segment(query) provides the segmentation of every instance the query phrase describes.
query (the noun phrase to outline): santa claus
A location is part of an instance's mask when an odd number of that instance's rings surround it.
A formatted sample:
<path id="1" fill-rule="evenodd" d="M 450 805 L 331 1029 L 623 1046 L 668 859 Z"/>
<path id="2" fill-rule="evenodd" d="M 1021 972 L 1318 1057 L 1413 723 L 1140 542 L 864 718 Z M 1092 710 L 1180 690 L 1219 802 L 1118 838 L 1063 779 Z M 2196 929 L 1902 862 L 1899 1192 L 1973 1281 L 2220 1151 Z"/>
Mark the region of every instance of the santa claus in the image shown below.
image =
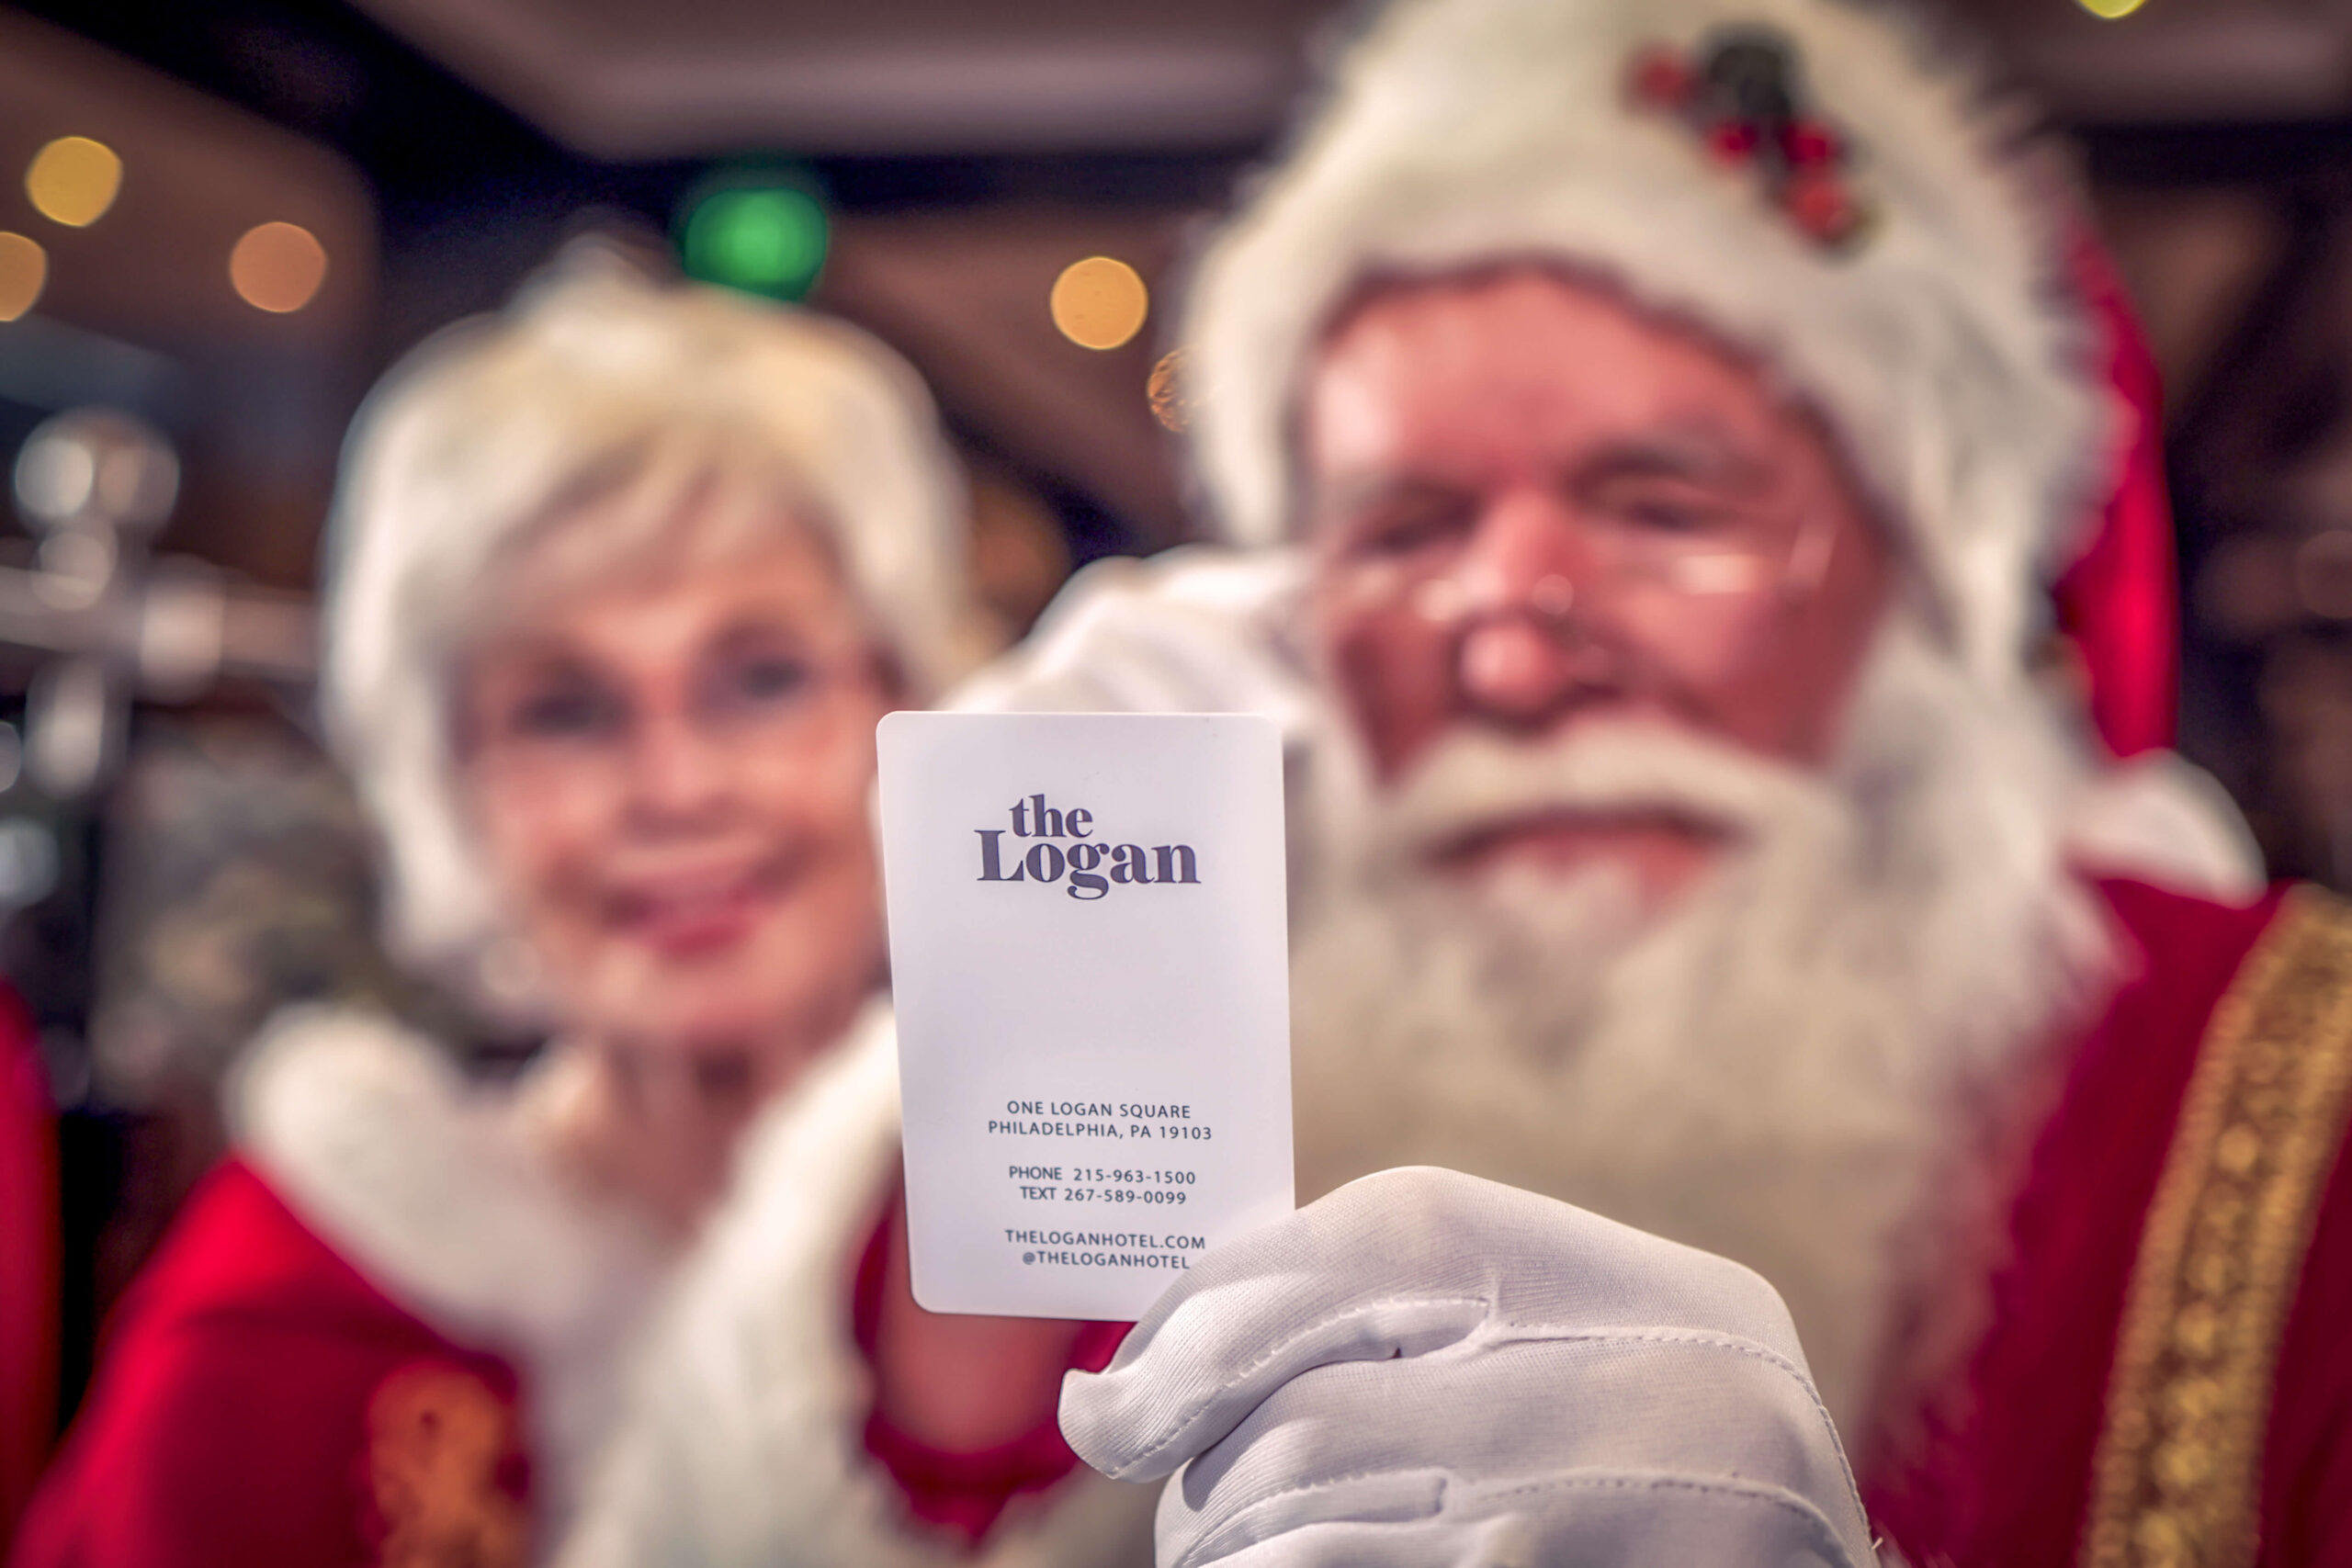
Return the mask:
<path id="1" fill-rule="evenodd" d="M 1961 49 L 1912 17 L 1830 0 L 1399 0 L 1344 55 L 1317 113 L 1204 256 L 1184 316 L 1178 393 L 1212 513 L 1233 545 L 1088 573 L 1023 654 L 967 694 L 976 707 L 1262 710 L 1291 737 L 1301 1194 L 1410 1161 L 1510 1184 L 1753 1267 L 1779 1290 L 1877 1527 L 1915 1562 L 1964 1563 L 2352 1562 L 2352 1168 L 2339 1164 L 2352 1057 L 2352 921 L 2314 891 L 2263 890 L 2242 828 L 2209 783 L 2169 754 L 2174 612 L 2152 371 L 2060 165 Z M 1763 1394 L 1678 1361 L 1613 1382 L 1570 1357 L 1502 1361 L 1500 1346 L 1665 1324 L 1644 1346 L 1703 1340 L 1790 1365 L 1768 1322 L 1687 1254 L 1426 1171 L 1350 1185 L 1175 1287 L 1103 1378 L 1070 1380 L 1063 1427 L 1102 1469 L 1137 1479 L 1190 1465 L 1159 1503 L 1162 1562 L 1672 1561 L 1716 1555 L 1667 1496 L 1728 1496 L 1761 1475 L 1818 1533 L 1758 1560 L 1856 1561 L 1854 1509 L 1803 1417 L 1746 1441 Z M 853 1441 L 873 1390 L 845 1327 L 849 1244 L 890 1188 L 888 1064 L 878 1055 L 780 1117 L 682 1302 L 654 1400 L 614 1455 L 582 1560 L 922 1562 L 922 1538 Z M 1046 1371 L 930 1359 L 934 1388 L 1016 1403 Z M 948 1344 L 892 1278 L 877 1321 L 908 1343 Z M 1559 1503 L 1640 1473 L 1634 1523 Z M 1059 1517 L 1050 1493 L 1004 1560 L 1047 1561 Z"/>

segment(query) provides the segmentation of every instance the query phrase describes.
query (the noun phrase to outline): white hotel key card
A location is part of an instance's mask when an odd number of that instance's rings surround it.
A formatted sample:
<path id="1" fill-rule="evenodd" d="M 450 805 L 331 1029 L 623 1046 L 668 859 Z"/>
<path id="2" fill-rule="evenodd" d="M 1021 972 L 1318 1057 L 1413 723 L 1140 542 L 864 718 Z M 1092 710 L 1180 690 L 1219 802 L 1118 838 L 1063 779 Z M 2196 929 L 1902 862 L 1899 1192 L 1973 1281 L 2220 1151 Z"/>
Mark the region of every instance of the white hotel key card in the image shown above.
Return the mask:
<path id="1" fill-rule="evenodd" d="M 930 1311 L 1101 1320 L 1134 1320 L 1206 1249 L 1289 1213 L 1294 1203 L 1283 791 L 1275 726 L 1253 716 L 995 715 L 905 712 L 880 724 L 880 813 L 899 1055 L 913 1295 Z"/>

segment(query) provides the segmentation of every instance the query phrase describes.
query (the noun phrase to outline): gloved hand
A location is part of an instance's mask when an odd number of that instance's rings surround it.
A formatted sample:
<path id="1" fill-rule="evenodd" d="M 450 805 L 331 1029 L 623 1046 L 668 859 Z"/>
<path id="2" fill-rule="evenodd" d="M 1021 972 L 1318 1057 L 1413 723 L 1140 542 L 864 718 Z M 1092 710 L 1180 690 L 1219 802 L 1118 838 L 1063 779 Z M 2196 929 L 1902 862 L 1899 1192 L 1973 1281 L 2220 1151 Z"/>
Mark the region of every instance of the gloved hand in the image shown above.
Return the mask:
<path id="1" fill-rule="evenodd" d="M 1809 1379 L 1790 1318 L 1773 1289 L 1747 1269 L 1523 1191 L 1437 1168 L 1388 1170 L 1351 1184 L 1259 1233 L 1209 1253 L 1156 1303 L 1104 1372 L 1066 1376 L 1060 1424 L 1076 1452 L 1106 1475 L 1134 1481 L 1179 1473 L 1160 1496 L 1156 1536 L 1159 1568 L 1476 1565 L 1820 1565 L 1861 1568 L 1874 1562 L 1871 1540 L 1840 1444 Z"/>

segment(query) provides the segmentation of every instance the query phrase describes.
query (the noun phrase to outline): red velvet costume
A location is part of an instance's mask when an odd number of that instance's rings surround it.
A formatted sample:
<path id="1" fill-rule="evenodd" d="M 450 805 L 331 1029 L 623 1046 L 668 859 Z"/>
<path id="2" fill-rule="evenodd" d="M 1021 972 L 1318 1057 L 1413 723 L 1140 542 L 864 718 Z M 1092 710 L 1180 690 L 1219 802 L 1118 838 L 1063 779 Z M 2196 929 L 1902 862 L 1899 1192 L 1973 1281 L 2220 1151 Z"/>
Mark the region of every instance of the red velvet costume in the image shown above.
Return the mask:
<path id="1" fill-rule="evenodd" d="M 2120 927 L 2137 951 L 2138 969 L 2075 1051 L 2060 1100 L 2041 1134 L 2012 1218 L 2013 1263 L 1996 1280 L 1995 1322 L 1972 1367 L 1966 1416 L 1908 1477 L 1881 1478 L 1870 1499 L 1873 1514 L 1915 1562 L 2027 1568 L 2078 1562 L 2093 1492 L 2094 1453 L 2117 1413 L 2110 1404 L 2120 1324 L 2159 1179 L 2172 1155 L 2180 1109 L 2220 1000 L 2244 972 L 2250 950 L 2276 934 L 2282 894 L 2240 911 L 2125 883 L 2104 887 Z M 2276 1379 L 2252 1393 L 2271 1401 L 2259 1461 L 2260 1563 L 2352 1564 L 2352 1162 L 2335 1161 L 2317 1193 L 2316 1223 L 2277 1346 Z M 2341 1105 L 2327 1134 L 2341 1136 Z"/>
<path id="2" fill-rule="evenodd" d="M 17 1544 L 17 1564 L 221 1565 L 466 1562 L 520 1562 L 528 1471 L 516 1433 L 516 1377 L 501 1359 L 456 1346 L 393 1303 L 311 1233 L 249 1167 L 232 1158 L 202 1182 L 110 1325 L 102 1371 Z"/>
<path id="3" fill-rule="evenodd" d="M 17 998 L 0 989 L 0 1543 L 6 1543 L 40 1473 L 55 1423 L 58 1283 L 56 1146 L 48 1089 L 30 1021 Z"/>
<path id="4" fill-rule="evenodd" d="M 458 1346 L 393 1302 L 305 1226 L 251 1167 L 232 1157 L 201 1184 L 111 1326 L 103 1372 L 15 1551 L 15 1568 L 411 1564 L 494 1568 L 527 1562 L 530 1475 L 516 1371 L 503 1358 Z M 903 1436 L 876 1416 L 865 1427 L 865 1446 L 903 1493 L 908 1517 L 953 1539 L 983 1538 L 1012 1496 L 1050 1487 L 1078 1462 L 1052 1425 L 984 1453 L 946 1453 Z M 854 1322 L 861 1348 L 871 1354 L 878 1314 L 880 1231 L 856 1269 Z M 1081 1336 L 1072 1364 L 1098 1371 L 1114 1354 L 1125 1325 L 1100 1325 Z"/>

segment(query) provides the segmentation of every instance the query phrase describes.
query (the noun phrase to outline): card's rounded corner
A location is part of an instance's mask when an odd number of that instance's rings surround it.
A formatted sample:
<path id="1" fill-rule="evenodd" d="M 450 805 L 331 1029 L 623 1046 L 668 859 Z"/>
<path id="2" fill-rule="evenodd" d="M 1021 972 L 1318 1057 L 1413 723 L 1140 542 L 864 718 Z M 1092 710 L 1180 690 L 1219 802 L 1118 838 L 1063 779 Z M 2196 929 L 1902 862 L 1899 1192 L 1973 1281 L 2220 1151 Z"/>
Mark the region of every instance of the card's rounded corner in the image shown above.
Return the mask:
<path id="1" fill-rule="evenodd" d="M 938 1304 L 933 1299 L 927 1299 L 926 1288 L 918 1267 L 912 1266 L 911 1257 L 909 1281 L 910 1292 L 916 1304 L 924 1311 L 942 1315 L 974 1315 L 967 1309 Z"/>

